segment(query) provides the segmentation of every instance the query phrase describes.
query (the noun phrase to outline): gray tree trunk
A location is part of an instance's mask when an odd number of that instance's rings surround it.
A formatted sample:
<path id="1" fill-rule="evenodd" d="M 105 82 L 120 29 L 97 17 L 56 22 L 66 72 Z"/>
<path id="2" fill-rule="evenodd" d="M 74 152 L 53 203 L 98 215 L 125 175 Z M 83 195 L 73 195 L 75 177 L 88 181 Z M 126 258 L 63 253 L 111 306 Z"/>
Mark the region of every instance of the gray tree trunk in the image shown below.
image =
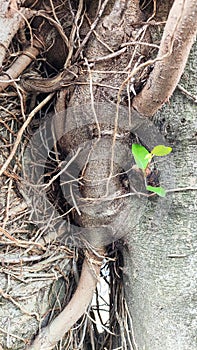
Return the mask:
<path id="1" fill-rule="evenodd" d="M 123 249 L 125 265 L 124 272 L 124 279 L 128 303 L 133 322 L 133 350 L 195 350 L 197 346 L 197 299 L 196 294 L 197 280 L 196 229 L 195 209 L 196 191 L 190 190 L 168 194 L 166 199 L 156 198 L 147 201 L 145 210 L 138 226 L 130 232 L 126 239 L 128 249 Z M 196 137 L 195 104 L 177 90 L 170 102 L 154 118 L 155 123 L 173 147 L 173 156 L 165 159 L 159 167 L 162 171 L 161 178 L 169 189 L 194 185 L 195 181 Z M 12 282 L 13 293 L 9 294 L 23 303 L 23 310 L 17 308 L 3 291 L 8 289 L 3 265 L 1 276 L 2 300 L 0 316 L 0 343 L 10 349 L 24 349 L 24 343 L 21 338 L 27 339 L 37 332 L 39 321 L 35 319 L 35 315 L 41 315 L 41 320 L 48 311 L 48 296 L 50 299 L 50 288 L 51 280 L 47 279 L 42 285 L 39 279 L 35 282 L 34 289 L 38 294 L 33 295 L 28 291 L 29 286 L 26 281 L 25 288 L 22 280 L 19 287 L 17 282 Z M 144 21 L 138 8 L 139 0 L 130 2 L 121 0 L 116 3 L 121 4 L 120 8 L 116 7 L 109 11 L 110 15 L 97 27 L 97 31 L 104 36 L 105 42 L 112 46 L 115 52 L 120 47 L 127 33 L 128 39 L 133 35 L 132 23 Z M 93 76 L 93 92 L 96 101 L 112 100 L 116 102 L 117 91 L 124 78 L 118 76 Z M 195 80 L 197 61 L 194 48 L 186 71 L 181 83 L 189 91 L 195 94 L 196 84 Z M 105 47 L 93 37 L 89 42 L 86 55 L 89 60 L 109 54 Z M 77 100 L 79 104 L 90 101 L 90 86 L 78 86 L 70 103 Z M 127 66 L 127 60 L 132 54 L 132 49 L 128 48 L 121 57 L 117 56 L 113 62 L 114 69 L 120 70 Z M 101 62 L 97 61 L 97 68 L 111 70 L 111 62 Z M 60 260 L 62 269 L 66 274 L 69 269 L 64 255 Z M 122 18 L 122 6 L 124 10 L 126 20 L 123 28 L 118 26 Z M 146 141 L 152 143 L 157 142 L 151 134 L 146 136 Z M 30 301 L 23 301 L 24 287 L 26 294 L 30 295 Z M 115 1 L 109 1 L 110 9 Z M 11 327 L 12 338 L 8 336 Z M 116 12 L 118 23 L 114 21 Z M 21 313 L 26 315 L 21 321 Z M 97 84 L 103 88 L 94 88 Z M 126 222 L 122 219 L 122 228 Z"/>
<path id="2" fill-rule="evenodd" d="M 189 190 L 181 192 L 169 193 L 167 205 L 158 205 L 154 208 L 154 203 L 147 205 L 146 212 L 138 226 L 128 236 L 128 242 L 129 250 L 124 249 L 125 269 L 124 280 L 129 308 L 133 321 L 134 334 L 137 350 L 197 350 L 197 231 L 196 208 L 196 191 Z M 186 97 L 177 89 L 170 101 L 154 118 L 155 123 L 161 130 L 173 148 L 174 173 L 170 173 L 168 188 L 191 186 L 196 185 L 197 139 L 196 104 Z M 197 94 L 196 85 L 196 76 L 197 58 L 194 45 L 187 67 L 180 84 L 193 94 Z M 168 168 L 170 163 L 163 164 Z"/>

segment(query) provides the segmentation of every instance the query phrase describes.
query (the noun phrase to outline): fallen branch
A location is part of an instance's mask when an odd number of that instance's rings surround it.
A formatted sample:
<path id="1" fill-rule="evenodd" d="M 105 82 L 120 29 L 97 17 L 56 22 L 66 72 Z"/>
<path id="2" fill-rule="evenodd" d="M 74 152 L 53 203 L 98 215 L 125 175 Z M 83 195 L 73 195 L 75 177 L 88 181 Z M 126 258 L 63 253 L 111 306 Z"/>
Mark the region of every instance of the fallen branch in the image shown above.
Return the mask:
<path id="1" fill-rule="evenodd" d="M 176 87 L 184 70 L 189 54 L 190 50 L 195 38 L 197 30 L 197 4 L 196 0 L 175 0 L 167 20 L 160 46 L 159 52 L 157 57 L 158 59 L 150 76 L 145 86 L 139 95 L 136 96 L 133 100 L 133 106 L 140 114 L 148 117 L 154 115 L 163 104 L 168 101 Z M 159 60 L 160 56 L 164 59 Z"/>

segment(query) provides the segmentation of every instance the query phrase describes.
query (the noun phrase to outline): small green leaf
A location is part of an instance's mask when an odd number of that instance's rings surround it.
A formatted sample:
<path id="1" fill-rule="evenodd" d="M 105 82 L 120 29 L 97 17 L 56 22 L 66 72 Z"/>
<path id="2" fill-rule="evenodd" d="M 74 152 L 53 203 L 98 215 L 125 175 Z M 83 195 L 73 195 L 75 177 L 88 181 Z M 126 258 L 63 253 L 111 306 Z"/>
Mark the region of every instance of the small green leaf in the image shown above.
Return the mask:
<path id="1" fill-rule="evenodd" d="M 136 163 L 138 167 L 139 168 L 143 170 L 146 169 L 147 166 L 149 162 L 149 159 L 145 159 L 145 158 L 149 153 L 147 149 L 141 145 L 137 144 L 133 144 L 132 147 L 132 153 L 134 157 Z"/>
<path id="2" fill-rule="evenodd" d="M 165 197 L 166 193 L 166 190 L 162 187 L 156 187 L 150 186 L 146 186 L 146 189 L 149 191 L 153 192 L 162 197 Z"/>
<path id="3" fill-rule="evenodd" d="M 155 155 L 156 156 L 164 156 L 170 153 L 171 153 L 172 149 L 171 147 L 167 147 L 163 145 L 157 145 L 159 146 L 155 146 L 151 152 L 151 154 Z"/>

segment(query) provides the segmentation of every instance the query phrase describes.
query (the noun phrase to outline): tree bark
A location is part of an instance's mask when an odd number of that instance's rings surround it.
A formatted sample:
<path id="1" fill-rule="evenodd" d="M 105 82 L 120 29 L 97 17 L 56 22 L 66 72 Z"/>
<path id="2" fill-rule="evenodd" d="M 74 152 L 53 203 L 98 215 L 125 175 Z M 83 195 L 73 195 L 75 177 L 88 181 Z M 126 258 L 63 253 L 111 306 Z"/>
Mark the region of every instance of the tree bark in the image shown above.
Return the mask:
<path id="1" fill-rule="evenodd" d="M 169 195 L 165 200 L 155 199 L 148 201 L 141 223 L 128 234 L 126 239 L 130 251 L 123 249 L 125 260 L 125 282 L 129 307 L 133 322 L 136 349 L 157 350 L 194 350 L 196 346 L 196 325 L 197 312 L 195 302 L 196 280 L 196 238 L 195 215 L 193 205 L 195 198 L 195 192 L 182 192 Z M 93 112 L 97 102 L 109 102 L 115 106 L 118 99 L 117 94 L 122 83 L 134 66 L 145 56 L 138 50 L 133 54 L 133 47 L 128 46 L 127 50 L 120 48 L 124 40 L 133 40 L 133 33 L 137 23 L 144 20 L 137 0 L 132 2 L 117 0 L 111 2 L 97 27 L 93 37 L 94 8 L 87 19 L 91 29 L 83 28 L 85 33 L 89 31 L 89 36 L 85 36 L 87 46 L 83 53 L 84 60 L 76 87 L 68 106 L 87 104 Z M 163 172 L 160 179 L 167 177 L 168 189 L 174 188 L 174 178 L 176 173 L 176 186 L 188 186 L 194 179 L 194 174 L 196 143 L 196 135 L 194 131 L 196 123 L 192 114 L 195 106 L 187 101 L 182 95 L 175 94 L 171 107 L 167 106 L 163 111 L 155 116 L 155 123 L 161 127 L 163 133 L 172 145 L 176 155 L 171 159 L 172 167 L 165 159 L 162 164 Z M 52 348 L 68 329 L 85 310 L 91 298 L 96 282 L 96 278 L 90 274 L 85 262 L 78 290 L 71 301 L 54 321 L 39 334 L 31 348 L 39 349 L 45 340 L 49 341 L 48 348 Z M 92 192 L 95 188 L 95 179 L 98 191 L 94 194 L 96 199 L 103 197 L 102 187 L 99 181 L 101 176 L 112 178 L 109 158 L 105 164 L 96 162 L 94 158 L 89 158 L 89 164 L 84 169 L 84 178 L 89 186 L 84 186 L 84 197 L 93 197 Z M 94 113 L 90 125 L 94 126 L 91 140 L 103 132 L 104 148 L 100 148 L 101 153 L 109 153 L 111 158 L 111 141 L 125 144 L 127 139 L 126 133 L 118 133 L 119 139 L 113 138 L 117 130 L 108 129 L 103 121 L 104 128 L 100 127 Z M 166 100 L 166 95 L 161 97 L 158 84 L 159 97 L 155 105 L 151 107 L 149 84 L 134 100 L 134 106 L 141 114 L 149 116 Z M 121 206 L 124 210 L 119 210 L 115 208 L 114 212 L 101 209 L 102 218 L 98 225 L 105 224 L 109 216 L 113 225 L 119 217 L 124 235 L 128 229 L 128 220 L 124 220 L 127 203 L 131 204 L 132 200 L 123 199 Z M 146 142 L 151 147 L 159 139 L 152 128 L 148 130 L 148 123 L 138 128 L 139 136 L 143 134 Z M 66 152 L 76 146 L 75 142 L 80 135 L 80 121 L 76 119 L 78 126 L 77 132 L 68 139 L 68 133 L 64 141 Z M 182 56 L 183 64 L 172 84 L 173 88 L 165 85 L 170 95 L 183 68 L 189 48 L 181 45 L 178 52 Z M 114 175 L 112 183 L 113 192 L 121 195 L 125 194 L 122 180 Z M 90 223 L 88 215 L 75 215 L 75 220 L 81 227 L 86 226 L 94 227 L 95 221 Z M 78 303 L 84 292 L 85 283 L 90 288 L 81 311 L 79 312 Z M 123 91 L 122 98 L 123 106 L 129 100 L 131 84 L 128 77 L 128 86 Z M 158 76 L 162 71 L 163 64 L 155 64 L 155 85 L 158 81 Z M 150 110 L 143 110 L 141 103 L 143 92 L 146 109 L 149 100 Z M 190 43 L 193 36 L 194 28 L 188 32 Z M 133 218 L 130 213 L 126 215 L 132 225 Z M 109 117 L 109 110 L 104 110 L 104 118 Z M 72 306 L 72 316 L 70 321 L 68 310 Z M 85 137 L 89 137 L 90 128 L 85 130 Z M 165 55 L 166 51 L 161 46 L 160 53 Z M 115 175 L 122 169 L 114 167 Z M 50 338 L 55 327 L 58 332 Z M 121 150 L 117 149 L 118 157 L 121 158 Z M 68 126 L 74 122 L 74 118 L 68 122 Z M 31 329 L 38 327 L 36 321 Z M 36 313 L 32 312 L 31 317 L 35 317 Z M 181 26 L 180 35 L 185 26 Z M 81 49 L 75 53 L 75 59 Z M 121 185 L 121 192 L 116 191 Z M 62 315 L 66 324 L 62 323 Z M 130 111 L 137 113 L 130 107 Z M 176 64 L 173 71 L 177 70 Z M 27 334 L 23 337 L 26 341 Z M 194 0 L 190 3 L 194 6 Z M 75 307 L 79 313 L 75 313 Z M 194 53 L 191 59 L 195 58 Z M 135 60 L 130 59 L 135 56 Z"/>
<path id="2" fill-rule="evenodd" d="M 136 349 L 157 350 L 195 350 L 197 346 L 197 306 L 196 301 L 197 277 L 197 228 L 195 204 L 196 200 L 196 191 L 187 191 L 170 194 L 166 197 L 172 200 L 169 210 L 163 211 L 162 206 L 156 213 L 150 204 L 146 213 L 140 225 L 127 237 L 129 250 L 124 250 L 125 272 L 124 279 L 129 307 L 133 322 L 135 340 L 137 345 Z M 195 104 L 187 99 L 184 95 L 176 91 L 171 100 L 170 104 L 165 106 L 160 112 L 155 115 L 154 120 L 173 148 L 173 160 L 175 167 L 174 173 L 169 174 L 172 179 L 176 179 L 175 187 L 182 187 L 196 184 L 196 164 L 197 160 Z M 195 95 L 197 91 L 195 82 L 197 61 L 195 50 L 196 44 L 191 52 L 187 68 L 180 83 Z M 166 161 L 166 167 L 170 166 Z M 169 184 L 169 188 L 174 187 Z"/>

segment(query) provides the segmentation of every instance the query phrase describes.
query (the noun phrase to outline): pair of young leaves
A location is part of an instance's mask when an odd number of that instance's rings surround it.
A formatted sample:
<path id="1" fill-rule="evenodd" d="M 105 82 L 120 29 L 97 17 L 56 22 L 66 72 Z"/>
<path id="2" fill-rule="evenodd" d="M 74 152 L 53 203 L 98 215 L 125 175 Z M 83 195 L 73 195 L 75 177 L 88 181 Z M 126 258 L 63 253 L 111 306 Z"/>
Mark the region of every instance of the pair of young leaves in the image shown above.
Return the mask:
<path id="1" fill-rule="evenodd" d="M 167 147 L 163 145 L 159 145 L 154 147 L 150 153 L 144 146 L 143 146 L 139 144 L 133 144 L 132 147 L 132 153 L 134 157 L 137 167 L 143 171 L 145 178 L 146 176 L 146 172 L 145 172 L 151 161 L 154 156 L 165 156 L 169 154 L 172 150 L 172 148 L 171 147 Z M 148 186 L 147 184 L 146 188 L 147 190 L 157 194 L 158 195 L 162 197 L 165 197 L 166 193 L 165 189 L 162 187 L 158 187 Z"/>

